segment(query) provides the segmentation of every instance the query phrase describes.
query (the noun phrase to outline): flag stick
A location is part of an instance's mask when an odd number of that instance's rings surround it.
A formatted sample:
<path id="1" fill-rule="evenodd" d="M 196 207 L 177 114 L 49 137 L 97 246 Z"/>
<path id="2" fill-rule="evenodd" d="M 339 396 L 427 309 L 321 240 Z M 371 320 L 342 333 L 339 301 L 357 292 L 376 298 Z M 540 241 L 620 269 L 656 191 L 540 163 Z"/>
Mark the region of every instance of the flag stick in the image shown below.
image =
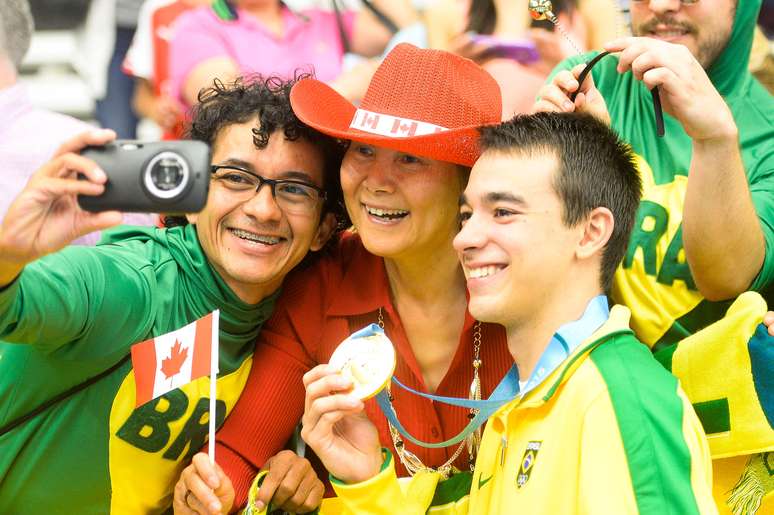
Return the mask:
<path id="1" fill-rule="evenodd" d="M 209 416 L 209 431 L 208 452 L 211 463 L 215 463 L 215 427 L 216 423 L 217 377 L 219 357 L 219 309 L 212 312 L 212 338 L 210 372 Z"/>

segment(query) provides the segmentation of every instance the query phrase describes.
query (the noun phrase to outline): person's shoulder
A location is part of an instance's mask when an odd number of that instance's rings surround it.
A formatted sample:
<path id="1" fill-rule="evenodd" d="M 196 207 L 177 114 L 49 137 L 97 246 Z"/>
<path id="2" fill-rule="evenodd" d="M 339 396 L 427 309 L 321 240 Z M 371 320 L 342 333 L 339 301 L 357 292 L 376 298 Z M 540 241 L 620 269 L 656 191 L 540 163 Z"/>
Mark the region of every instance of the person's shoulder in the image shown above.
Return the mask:
<path id="1" fill-rule="evenodd" d="M 177 227 L 168 229 L 151 226 L 120 226 L 115 228 L 104 231 L 101 238 L 96 247 L 98 254 L 105 259 L 120 262 L 129 267 L 140 271 L 144 269 L 153 273 L 159 269 L 170 265 L 174 268 L 178 268 L 168 237 L 170 232 L 177 234 L 180 238 L 185 227 Z"/>
<path id="2" fill-rule="evenodd" d="M 654 357 L 647 345 L 643 343 L 631 332 L 624 332 L 612 336 L 593 350 L 590 357 L 591 361 L 604 377 L 610 377 L 611 381 L 615 376 L 624 380 L 628 379 L 635 382 L 641 382 L 650 379 L 657 381 L 666 381 L 673 383 L 675 379 Z"/>
<path id="3" fill-rule="evenodd" d="M 733 115 L 739 129 L 742 146 L 754 146 L 758 149 L 756 157 L 761 158 L 769 156 L 774 148 L 774 97 L 756 79 L 751 78 L 749 87 L 739 100 L 739 103 L 733 101 L 729 102 L 732 110 Z"/>
<path id="4" fill-rule="evenodd" d="M 95 127 L 81 120 L 68 115 L 41 108 L 36 108 L 26 117 L 18 120 L 19 124 L 33 123 L 35 127 L 29 127 L 31 137 L 34 134 L 38 140 L 48 140 L 57 147 L 66 140 L 81 133 L 94 130 Z"/>
<path id="5" fill-rule="evenodd" d="M 202 6 L 186 10 L 178 15 L 174 22 L 175 31 L 199 28 L 215 29 L 224 27 L 223 19 L 219 18 L 211 6 Z"/>
<path id="6" fill-rule="evenodd" d="M 323 285 L 327 283 L 336 283 L 340 281 L 351 263 L 362 258 L 361 254 L 366 253 L 359 238 L 356 234 L 346 231 L 334 237 L 334 241 L 306 264 L 298 265 L 287 277 L 283 287 L 284 291 L 307 290 L 309 285 L 316 284 Z"/>
<path id="7" fill-rule="evenodd" d="M 316 7 L 310 7 L 310 8 L 299 10 L 296 14 L 312 23 L 327 23 L 336 21 L 336 14 L 333 10 Z"/>
<path id="8" fill-rule="evenodd" d="M 636 418 L 646 417 L 649 423 L 672 425 L 672 422 L 681 423 L 682 401 L 678 380 L 656 360 L 649 348 L 631 333 L 620 333 L 611 337 L 593 350 L 585 366 L 598 397 L 604 397 L 619 418 L 631 419 L 636 413 Z M 677 416 L 675 421 L 669 420 Z M 637 429 L 630 426 L 630 430 Z"/>

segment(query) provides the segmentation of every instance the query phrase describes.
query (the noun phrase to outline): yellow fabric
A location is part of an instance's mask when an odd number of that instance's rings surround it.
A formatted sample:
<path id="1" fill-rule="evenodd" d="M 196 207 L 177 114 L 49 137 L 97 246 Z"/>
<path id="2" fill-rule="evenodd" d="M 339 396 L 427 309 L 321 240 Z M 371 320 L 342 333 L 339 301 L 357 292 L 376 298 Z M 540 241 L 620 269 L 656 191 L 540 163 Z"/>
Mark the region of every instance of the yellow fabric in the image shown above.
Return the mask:
<path id="1" fill-rule="evenodd" d="M 482 444 L 471 494 L 474 515 L 526 512 L 539 506 L 541 512 L 554 514 L 599 513 L 636 514 L 637 510 L 625 454 L 604 382 L 590 361 L 585 360 L 568 382 L 563 385 L 550 402 L 530 408 L 516 403 L 509 405 L 490 420 Z M 530 447 L 540 444 L 529 468 L 529 477 L 520 488 L 518 481 Z M 508 440 L 503 461 L 503 436 Z M 490 477 L 491 481 L 479 488 L 480 482 Z M 561 496 L 557 492 L 556 486 L 561 484 Z"/>
<path id="2" fill-rule="evenodd" d="M 713 459 L 774 450 L 774 430 L 770 427 L 760 406 L 753 382 L 747 343 L 762 320 L 767 308 L 764 299 L 757 293 L 747 291 L 732 304 L 724 318 L 679 343 L 672 359 L 672 373 L 680 379 L 683 389 L 693 403 L 697 403 L 728 398 L 731 431 L 707 435 Z"/>
<path id="3" fill-rule="evenodd" d="M 691 486 L 696 495 L 701 513 L 713 513 L 717 511 L 713 496 L 713 475 L 711 466 L 712 460 L 705 433 L 692 408 L 691 402 L 682 388 L 677 391 L 683 403 L 684 412 L 689 415 L 683 418 L 683 438 L 687 445 L 691 456 L 700 458 L 691 461 Z"/>
<path id="4" fill-rule="evenodd" d="M 713 475 L 714 479 L 713 490 L 713 494 L 719 510 L 720 515 L 734 515 L 726 503 L 731 491 L 742 474 L 749 459 L 749 456 L 736 456 L 730 458 L 718 459 L 713 461 Z M 757 515 L 774 515 L 774 492 L 770 492 L 764 497 L 761 505 L 758 510 Z"/>
<path id="5" fill-rule="evenodd" d="M 417 503 L 423 506 L 429 505 L 432 500 L 436 488 L 441 478 L 438 473 L 420 472 L 413 477 L 395 479 L 394 465 L 382 472 L 367 488 L 366 495 L 354 497 L 348 503 L 350 508 L 338 497 L 324 499 L 318 515 L 353 515 L 357 513 L 374 513 L 372 505 L 374 500 L 369 491 L 382 491 L 383 485 L 389 489 L 396 480 L 401 489 L 401 498 L 422 499 Z M 469 495 L 463 498 L 443 505 L 433 506 L 426 511 L 427 515 L 467 515 L 469 505 Z M 395 513 L 394 506 L 390 512 L 390 505 L 386 505 L 384 513 Z M 383 498 L 389 501 L 389 490 Z"/>
<path id="6" fill-rule="evenodd" d="M 668 285 L 658 281 L 659 275 L 665 265 L 670 247 L 677 238 L 682 225 L 682 208 L 687 187 L 687 176 L 676 175 L 671 183 L 659 185 L 653 184 L 653 175 L 646 161 L 637 155 L 638 170 L 643 181 L 643 197 L 640 210 L 653 209 L 653 213 L 644 217 L 640 226 L 634 228 L 634 234 L 662 234 L 646 249 L 654 254 L 655 261 L 651 261 L 644 248 L 637 248 L 628 267 L 626 258 L 616 271 L 612 289 L 612 298 L 631 309 L 632 313 L 631 327 L 640 340 L 652 347 L 677 320 L 693 310 L 704 299 L 698 290 L 689 286 L 684 280 L 678 279 Z M 681 249 L 676 260 L 681 266 L 686 266 L 685 253 Z M 652 263 L 654 270 L 647 269 Z M 658 213 L 669 213 L 659 217 Z"/>
<path id="7" fill-rule="evenodd" d="M 247 503 L 241 515 L 266 515 L 268 507 L 267 505 L 261 510 L 256 510 L 255 505 L 258 492 L 263 481 L 269 470 L 265 470 L 258 473 L 252 482 L 249 490 Z"/>
<path id="8" fill-rule="evenodd" d="M 185 460 L 164 459 L 162 455 L 183 433 L 188 424 L 202 425 L 208 423 L 207 415 L 198 420 L 191 420 L 199 400 L 209 398 L 209 377 L 202 377 L 179 388 L 187 399 L 187 406 L 182 416 L 164 424 L 166 441 L 163 447 L 156 453 L 143 452 L 118 437 L 116 433 L 135 409 L 135 382 L 133 370 L 124 379 L 115 398 L 110 415 L 109 445 L 110 453 L 109 471 L 112 486 L 111 513 L 119 514 L 142 513 L 160 513 L 172 503 L 172 489 L 186 464 Z M 252 362 L 251 357 L 244 361 L 236 371 L 217 379 L 218 399 L 226 404 L 226 414 L 230 413 L 241 393 L 247 380 Z M 169 403 L 162 399 L 156 409 L 162 412 L 169 409 Z M 148 438 L 155 429 L 146 425 L 140 433 Z M 159 504 L 150 504 L 148 500 L 157 500 Z"/>
<path id="9" fill-rule="evenodd" d="M 407 515 L 412 514 L 424 514 L 429 506 L 435 487 L 440 479 L 440 474 L 429 472 L 420 472 L 408 481 L 398 481 L 393 462 L 387 468 L 371 479 L 357 484 L 349 485 L 334 482 L 334 488 L 339 497 L 335 500 L 326 500 L 321 511 L 321 515 L 333 515 L 334 513 L 343 515 L 358 514 L 389 515 L 399 513 Z M 415 497 L 409 495 L 410 492 L 419 495 Z"/>

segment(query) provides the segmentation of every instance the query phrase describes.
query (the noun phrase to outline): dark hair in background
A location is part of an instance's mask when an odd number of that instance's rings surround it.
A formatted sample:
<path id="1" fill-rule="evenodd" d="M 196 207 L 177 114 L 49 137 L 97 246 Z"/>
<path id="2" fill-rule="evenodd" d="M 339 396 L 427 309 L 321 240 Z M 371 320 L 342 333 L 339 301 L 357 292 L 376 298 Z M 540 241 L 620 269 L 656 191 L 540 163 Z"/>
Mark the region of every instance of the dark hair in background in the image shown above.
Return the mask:
<path id="1" fill-rule="evenodd" d="M 468 21 L 466 31 L 470 31 L 482 34 L 491 35 L 494 31 L 497 16 L 495 7 L 494 0 L 472 0 L 468 14 Z M 552 0 L 553 12 L 557 15 L 571 7 L 575 7 L 576 0 Z"/>
<path id="2" fill-rule="evenodd" d="M 253 133 L 253 142 L 256 148 L 263 149 L 268 145 L 270 137 L 280 131 L 287 140 L 294 141 L 302 138 L 316 146 L 324 156 L 324 188 L 327 196 L 322 213 L 334 213 L 338 222 L 338 230 L 350 225 L 344 206 L 340 182 L 340 167 L 345 148 L 342 143 L 307 126 L 296 117 L 291 108 L 289 97 L 292 86 L 301 79 L 310 78 L 312 74 L 298 73 L 292 80 L 286 80 L 276 77 L 264 78 L 258 75 L 239 78 L 231 83 L 224 83 L 216 78 L 212 87 L 200 91 L 197 104 L 192 108 L 192 119 L 186 134 L 188 138 L 205 142 L 212 146 L 221 130 L 231 125 L 244 123 L 258 117 Z M 187 219 L 179 216 L 165 217 L 165 225 L 169 227 L 187 224 Z"/>
<path id="3" fill-rule="evenodd" d="M 553 178 L 553 186 L 562 202 L 562 220 L 569 227 L 579 223 L 596 207 L 607 207 L 615 218 L 613 232 L 603 251 L 601 274 L 601 287 L 609 292 L 614 274 L 626 251 L 641 196 L 642 186 L 631 149 L 606 125 L 590 115 L 573 113 L 538 113 L 533 115 L 519 115 L 499 125 L 480 129 L 482 151 L 510 152 L 528 157 L 549 153 L 556 155 L 559 162 L 558 169 Z M 515 170 L 514 173 L 526 173 L 526 170 Z"/>

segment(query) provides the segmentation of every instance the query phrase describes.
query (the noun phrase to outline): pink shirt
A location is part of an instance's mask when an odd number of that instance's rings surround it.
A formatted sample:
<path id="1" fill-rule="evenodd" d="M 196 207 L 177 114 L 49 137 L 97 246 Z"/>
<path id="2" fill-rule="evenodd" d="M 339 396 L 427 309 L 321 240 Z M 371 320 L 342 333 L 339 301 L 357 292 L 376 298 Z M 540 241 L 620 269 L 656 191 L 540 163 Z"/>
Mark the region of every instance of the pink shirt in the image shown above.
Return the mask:
<path id="1" fill-rule="evenodd" d="M 0 110 L 3 122 L 0 126 L 0 162 L 3 166 L 0 170 L 0 221 L 4 218 L 9 206 L 25 186 L 33 173 L 51 158 L 60 145 L 77 134 L 94 129 L 94 127 L 77 119 L 33 106 L 30 101 L 25 88 L 20 83 L 8 88 L 0 89 Z M 138 225 L 153 225 L 157 219 L 156 215 L 140 214 L 126 214 L 123 223 Z M 92 233 L 76 240 L 74 244 L 95 244 L 99 239 L 100 233 Z"/>
<path id="2" fill-rule="evenodd" d="M 205 60 L 217 57 L 231 57 L 244 75 L 257 73 L 263 76 L 278 76 L 291 79 L 297 70 L 314 71 L 316 78 L 323 81 L 332 81 L 340 74 L 342 67 L 343 48 L 335 13 L 313 8 L 295 13 L 283 7 L 284 34 L 279 38 L 265 28 L 259 20 L 239 8 L 237 20 L 230 21 L 219 18 L 210 6 L 183 13 L 177 21 L 171 43 L 170 70 L 173 97 L 182 98 L 182 87 L 187 76 L 197 65 Z M 345 12 L 342 17 L 345 32 L 351 37 L 355 13 Z"/>

